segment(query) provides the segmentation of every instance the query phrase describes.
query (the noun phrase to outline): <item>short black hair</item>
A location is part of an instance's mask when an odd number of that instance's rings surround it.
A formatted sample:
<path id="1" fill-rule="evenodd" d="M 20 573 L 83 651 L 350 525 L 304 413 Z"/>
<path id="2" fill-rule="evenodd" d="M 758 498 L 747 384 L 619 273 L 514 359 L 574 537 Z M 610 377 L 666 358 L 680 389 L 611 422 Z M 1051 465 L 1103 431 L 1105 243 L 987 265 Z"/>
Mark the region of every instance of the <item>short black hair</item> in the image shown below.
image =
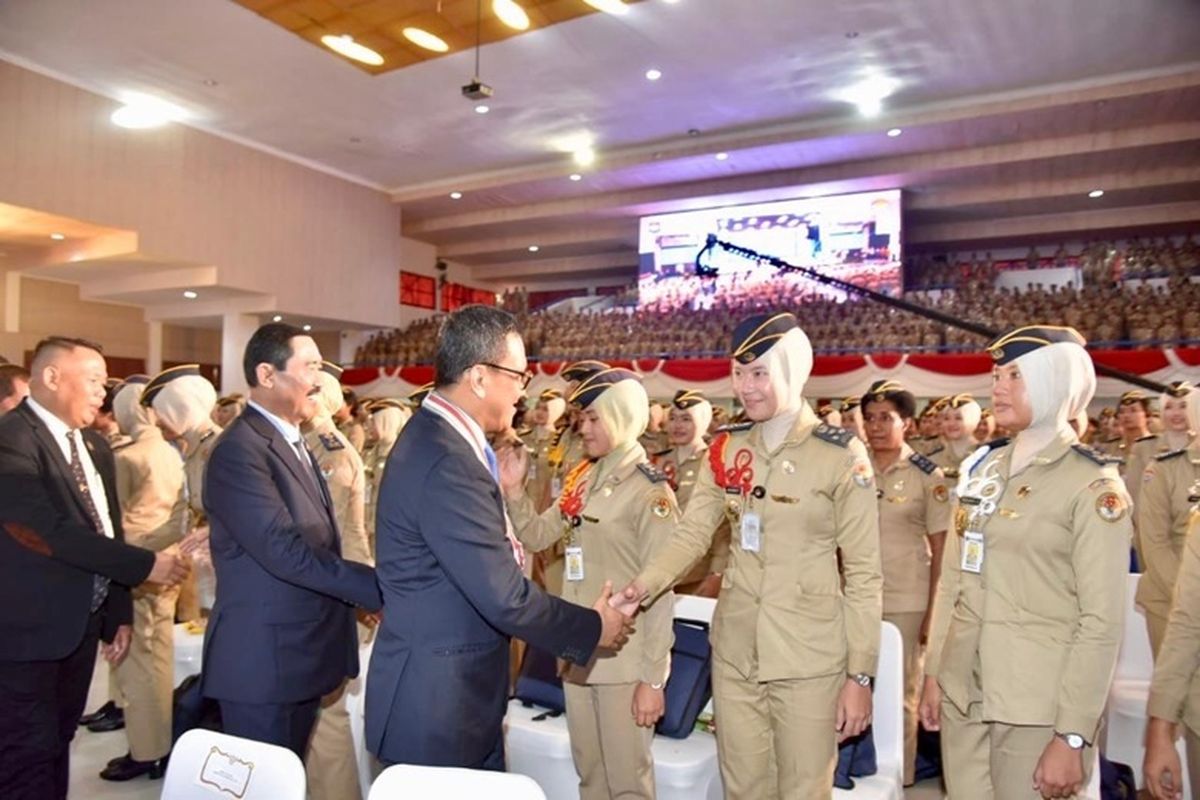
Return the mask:
<path id="1" fill-rule="evenodd" d="M 15 383 L 19 380 L 28 383 L 30 379 L 30 371 L 20 365 L 9 363 L 0 364 L 0 400 L 5 400 L 17 393 Z"/>
<path id="2" fill-rule="evenodd" d="M 435 387 L 440 388 L 457 383 L 468 369 L 478 364 L 497 361 L 504 356 L 508 334 L 518 332 L 516 317 L 507 312 L 491 306 L 477 305 L 467 305 L 450 314 L 442 325 L 435 358 Z"/>
<path id="3" fill-rule="evenodd" d="M 36 345 L 30 362 L 36 364 L 41 356 L 47 351 L 53 349 L 65 350 L 69 352 L 81 347 L 93 350 L 103 355 L 102 346 L 95 342 L 81 338 L 56 335 L 52 335 L 39 341 Z"/>
<path id="4" fill-rule="evenodd" d="M 267 363 L 281 371 L 286 369 L 287 361 L 294 355 L 291 340 L 296 337 L 306 335 L 300 328 L 286 323 L 268 323 L 258 328 L 251 337 L 245 348 L 243 360 L 244 377 L 250 387 L 258 387 L 258 381 L 256 372 L 258 364 Z"/>

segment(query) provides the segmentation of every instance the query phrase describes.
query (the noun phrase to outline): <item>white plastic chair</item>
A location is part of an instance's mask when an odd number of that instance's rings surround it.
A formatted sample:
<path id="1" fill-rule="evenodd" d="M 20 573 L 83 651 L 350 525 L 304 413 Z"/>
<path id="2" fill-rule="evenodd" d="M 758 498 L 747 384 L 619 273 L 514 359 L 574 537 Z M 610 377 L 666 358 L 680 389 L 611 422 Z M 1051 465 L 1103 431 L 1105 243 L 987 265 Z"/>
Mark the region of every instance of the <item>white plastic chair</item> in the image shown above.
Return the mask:
<path id="1" fill-rule="evenodd" d="M 534 780 L 526 776 L 506 773 L 453 768 L 431 767 L 402 764 L 386 768 L 371 786 L 369 800 L 451 800 L 455 798 L 486 798 L 490 800 L 546 800 L 546 795 Z"/>
<path id="2" fill-rule="evenodd" d="M 374 637 L 359 647 L 359 661 L 360 665 L 358 677 L 349 682 L 344 693 L 344 699 L 349 717 L 352 741 L 361 792 L 361 800 L 368 800 L 370 789 L 377 773 L 378 765 L 374 757 L 367 749 L 365 739 L 365 694 L 366 678 L 373 650 Z"/>
<path id="3" fill-rule="evenodd" d="M 286 748 L 202 729 L 194 729 L 187 732 L 177 741 L 171 755 L 161 795 L 162 800 L 213 800 L 217 797 L 235 797 L 241 800 L 305 800 L 307 787 L 305 770 L 300 758 Z"/>
<path id="4" fill-rule="evenodd" d="M 903 686 L 903 649 L 901 636 L 897 626 L 882 621 L 880 648 L 873 697 L 872 722 L 878 769 L 875 775 L 854 779 L 854 790 L 833 789 L 834 798 L 878 798 L 882 800 L 903 800 L 903 761 L 904 745 L 903 712 L 904 693 Z"/>

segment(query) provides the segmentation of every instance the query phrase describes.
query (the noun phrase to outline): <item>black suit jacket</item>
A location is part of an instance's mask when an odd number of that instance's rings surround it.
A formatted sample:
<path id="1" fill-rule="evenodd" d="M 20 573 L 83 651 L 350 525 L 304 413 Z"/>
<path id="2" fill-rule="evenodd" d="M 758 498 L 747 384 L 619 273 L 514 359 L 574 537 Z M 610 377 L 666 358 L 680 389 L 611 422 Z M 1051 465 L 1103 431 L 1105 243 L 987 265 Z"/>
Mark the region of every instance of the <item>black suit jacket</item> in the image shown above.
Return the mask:
<path id="1" fill-rule="evenodd" d="M 602 633 L 599 614 L 547 594 L 522 576 L 506 538 L 503 502 L 497 484 L 466 441 L 437 414 L 421 408 L 405 428 L 389 456 L 381 488 L 376 521 L 377 569 L 385 610 L 371 657 L 366 694 L 366 737 L 368 748 L 385 761 L 441 766 L 478 766 L 498 744 L 507 700 L 510 635 L 576 663 L 588 661 Z"/>
<path id="2" fill-rule="evenodd" d="M 106 440 L 95 431 L 82 430 L 83 440 L 104 485 L 114 532 L 113 540 L 96 532 L 82 495 L 62 451 L 43 422 L 25 401 L 0 419 L 0 590 L 5 601 L 0 604 L 0 659 L 18 661 L 62 659 L 80 645 L 90 611 L 95 573 L 113 580 L 103 609 L 102 637 L 110 642 L 118 626 L 132 621 L 132 604 L 129 588 L 144 581 L 154 565 L 155 553 L 124 543 L 120 509 L 114 482 L 114 459 Z"/>
<path id="3" fill-rule="evenodd" d="M 322 696 L 359 671 L 354 604 L 376 611 L 381 603 L 373 568 L 341 559 L 339 533 L 322 475 L 313 468 L 307 476 L 299 457 L 272 422 L 251 406 L 224 431 L 211 453 L 205 472 L 203 499 L 210 526 L 210 547 L 217 580 L 216 599 L 207 629 L 203 658 L 202 691 L 208 697 L 251 703 L 295 703 Z"/>

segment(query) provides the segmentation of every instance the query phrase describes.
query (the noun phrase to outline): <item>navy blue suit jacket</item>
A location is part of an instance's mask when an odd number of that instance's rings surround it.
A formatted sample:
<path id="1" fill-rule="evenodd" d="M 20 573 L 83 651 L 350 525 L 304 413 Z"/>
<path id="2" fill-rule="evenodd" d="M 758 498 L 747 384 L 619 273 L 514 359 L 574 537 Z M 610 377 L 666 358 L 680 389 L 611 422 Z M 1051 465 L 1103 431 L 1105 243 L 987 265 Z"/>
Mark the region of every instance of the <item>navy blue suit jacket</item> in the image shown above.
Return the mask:
<path id="1" fill-rule="evenodd" d="M 359 672 L 354 604 L 375 611 L 381 603 L 373 568 L 341 559 L 339 536 L 323 477 L 313 468 L 311 481 L 295 451 L 273 424 L 251 406 L 224 432 L 211 453 L 205 472 L 203 500 L 210 524 L 210 544 L 217 581 L 216 599 L 206 632 L 201 689 L 208 697 L 251 703 L 296 703 L 322 696 Z"/>
<path id="2" fill-rule="evenodd" d="M 479 766 L 500 743 L 507 700 L 510 636 L 517 636 L 535 646 L 575 662 L 587 662 L 598 642 L 602 626 L 598 613 L 546 594 L 522 576 L 505 535 L 503 504 L 497 484 L 466 441 L 446 421 L 427 409 L 420 409 L 405 428 L 388 459 L 381 489 L 376 521 L 377 569 L 385 609 L 371 659 L 366 692 L 366 736 L 368 748 L 384 761 L 441 766 Z"/>

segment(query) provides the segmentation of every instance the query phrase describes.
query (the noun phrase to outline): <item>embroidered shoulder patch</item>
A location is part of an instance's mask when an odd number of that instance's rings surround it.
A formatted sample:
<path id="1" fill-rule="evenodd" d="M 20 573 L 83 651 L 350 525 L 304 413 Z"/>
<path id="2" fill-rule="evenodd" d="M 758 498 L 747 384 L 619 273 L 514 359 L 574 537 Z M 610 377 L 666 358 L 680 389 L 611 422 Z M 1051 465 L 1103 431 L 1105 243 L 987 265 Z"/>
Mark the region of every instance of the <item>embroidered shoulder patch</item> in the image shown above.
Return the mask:
<path id="1" fill-rule="evenodd" d="M 638 469 L 653 483 L 667 482 L 668 477 L 664 471 L 649 463 L 638 464 Z"/>
<path id="2" fill-rule="evenodd" d="M 931 474 L 937 469 L 937 465 L 932 461 L 923 455 L 914 452 L 909 458 L 910 462 L 919 468 L 925 474 Z"/>
<path id="3" fill-rule="evenodd" d="M 843 428 L 821 423 L 813 430 L 813 435 L 822 440 L 841 447 L 847 448 L 854 435 L 849 431 Z"/>

